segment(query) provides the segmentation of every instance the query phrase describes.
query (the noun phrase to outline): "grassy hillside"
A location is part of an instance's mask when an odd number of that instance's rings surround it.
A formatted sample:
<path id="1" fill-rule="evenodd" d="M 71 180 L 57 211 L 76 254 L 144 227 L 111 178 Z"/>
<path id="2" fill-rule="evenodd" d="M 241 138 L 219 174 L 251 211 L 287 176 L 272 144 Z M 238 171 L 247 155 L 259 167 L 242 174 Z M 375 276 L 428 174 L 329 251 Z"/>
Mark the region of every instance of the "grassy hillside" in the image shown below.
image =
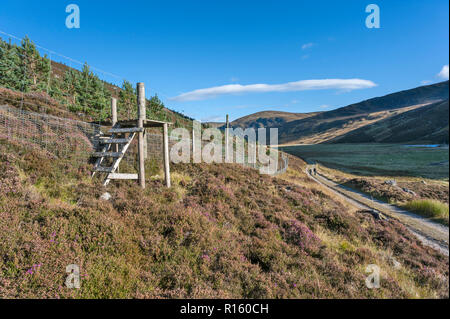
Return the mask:
<path id="1" fill-rule="evenodd" d="M 147 179 L 148 186 L 144 191 L 133 182 L 113 182 L 107 189 L 113 197 L 107 201 L 99 199 L 104 191 L 100 181 L 89 179 L 91 164 L 75 165 L 70 158 L 58 158 L 30 144 L 18 144 L 0 138 L 0 297 L 53 298 L 176 298 L 180 297 L 265 298 L 403 298 L 411 297 L 448 298 L 449 276 L 448 258 L 429 248 L 423 246 L 402 226 L 394 220 L 375 220 L 371 214 L 355 211 L 309 180 L 302 172 L 306 164 L 292 157 L 288 172 L 278 178 L 259 175 L 256 171 L 236 165 L 179 164 L 173 166 L 173 188 L 163 188 L 163 182 L 158 175 Z M 81 290 L 69 289 L 64 286 L 68 264 L 79 264 L 81 271 Z M 381 289 L 369 289 L 365 286 L 366 266 L 377 263 L 381 270 Z M 153 173 L 158 174 L 158 167 L 154 167 Z"/>
<path id="2" fill-rule="evenodd" d="M 393 116 L 356 130 L 350 132 L 329 141 L 331 143 L 369 143 L 373 142 L 378 143 L 437 143 L 448 144 L 449 140 L 449 100 L 429 105 Z"/>

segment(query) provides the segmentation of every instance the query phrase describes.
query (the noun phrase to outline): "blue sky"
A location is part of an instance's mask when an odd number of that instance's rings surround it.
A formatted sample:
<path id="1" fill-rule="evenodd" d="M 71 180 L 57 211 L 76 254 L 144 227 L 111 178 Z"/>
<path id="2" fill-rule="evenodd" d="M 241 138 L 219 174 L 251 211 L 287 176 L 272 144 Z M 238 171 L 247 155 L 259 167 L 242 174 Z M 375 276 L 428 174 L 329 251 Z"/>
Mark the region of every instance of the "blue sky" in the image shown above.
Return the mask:
<path id="1" fill-rule="evenodd" d="M 158 93 L 167 106 L 197 119 L 205 120 L 223 120 L 227 112 L 232 120 L 257 111 L 272 110 L 295 112 L 307 112 L 329 110 L 365 99 L 444 80 L 446 76 L 438 75 L 449 60 L 449 3 L 445 0 L 423 0 L 269 1 L 186 1 L 89 1 L 85 0 L 31 1 L 2 0 L 0 8 L 0 31 L 20 37 L 27 35 L 39 45 L 90 65 L 107 73 L 98 72 L 103 79 L 120 85 L 123 78 L 133 82 L 145 82 L 148 96 Z M 373 2 L 380 7 L 381 29 L 369 29 L 365 26 L 366 6 Z M 67 29 L 65 23 L 67 14 L 64 9 L 72 2 L 80 7 L 81 29 Z M 76 63 L 54 56 L 55 60 L 78 67 Z M 307 81 L 337 79 L 332 83 Z"/>

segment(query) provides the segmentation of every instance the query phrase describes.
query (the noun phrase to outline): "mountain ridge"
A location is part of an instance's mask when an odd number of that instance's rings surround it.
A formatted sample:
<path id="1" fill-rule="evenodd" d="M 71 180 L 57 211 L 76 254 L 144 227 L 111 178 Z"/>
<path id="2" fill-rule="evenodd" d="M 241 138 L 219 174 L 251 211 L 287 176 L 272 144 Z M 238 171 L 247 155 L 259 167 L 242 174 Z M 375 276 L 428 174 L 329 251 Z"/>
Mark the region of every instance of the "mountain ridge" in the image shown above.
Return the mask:
<path id="1" fill-rule="evenodd" d="M 347 134 L 351 131 L 356 130 L 379 121 L 432 104 L 448 100 L 449 80 L 433 84 L 400 91 L 354 103 L 331 111 L 307 113 L 295 113 L 271 111 L 260 112 L 248 115 L 232 122 L 230 126 L 245 128 L 242 126 L 257 128 L 262 126 L 267 128 L 278 127 L 280 144 L 322 143 L 336 140 L 340 136 Z M 270 118 L 271 113 L 278 115 Z M 263 117 L 257 117 L 262 113 Z M 420 113 L 419 109 L 415 114 Z"/>

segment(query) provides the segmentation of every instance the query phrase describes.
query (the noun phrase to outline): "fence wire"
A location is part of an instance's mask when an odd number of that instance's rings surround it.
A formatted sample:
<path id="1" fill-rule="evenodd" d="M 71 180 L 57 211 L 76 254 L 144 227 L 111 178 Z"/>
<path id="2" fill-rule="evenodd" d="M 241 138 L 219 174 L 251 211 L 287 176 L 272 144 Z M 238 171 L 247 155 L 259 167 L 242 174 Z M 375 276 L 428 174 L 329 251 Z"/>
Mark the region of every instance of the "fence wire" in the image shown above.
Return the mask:
<path id="1" fill-rule="evenodd" d="M 0 138 L 27 143 L 45 150 L 57 158 L 67 158 L 72 160 L 73 164 L 83 165 L 90 161 L 93 152 L 99 149 L 99 138 L 109 129 L 98 124 L 74 120 L 38 113 L 3 105 L 0 109 Z M 146 132 L 147 146 L 147 159 L 153 162 L 156 167 L 162 167 L 163 159 L 163 133 Z M 137 172 L 137 139 L 135 139 L 121 162 L 121 167 L 125 167 L 130 173 Z M 288 165 L 288 159 L 284 153 L 273 150 L 277 153 L 278 161 L 276 175 L 286 172 Z M 169 149 L 181 141 L 189 145 L 192 159 L 192 139 L 183 139 L 169 136 Z M 246 167 L 259 168 L 261 164 L 249 159 L 248 154 L 243 154 L 241 164 Z M 202 148 L 211 141 L 202 140 Z M 225 152 L 222 148 L 222 159 L 224 163 Z"/>

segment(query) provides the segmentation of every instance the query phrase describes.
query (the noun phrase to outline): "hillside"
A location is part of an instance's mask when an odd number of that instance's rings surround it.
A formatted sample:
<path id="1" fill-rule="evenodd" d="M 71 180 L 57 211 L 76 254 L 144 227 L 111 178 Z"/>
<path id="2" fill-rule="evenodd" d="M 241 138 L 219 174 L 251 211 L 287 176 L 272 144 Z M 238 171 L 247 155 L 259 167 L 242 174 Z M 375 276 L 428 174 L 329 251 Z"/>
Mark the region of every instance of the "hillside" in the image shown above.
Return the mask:
<path id="1" fill-rule="evenodd" d="M 448 144 L 449 140 L 449 99 L 443 102 L 439 102 L 393 116 L 362 128 L 355 130 L 331 140 L 327 142 L 334 143 L 413 143 L 422 144 L 435 143 Z"/>
<path id="2" fill-rule="evenodd" d="M 137 111 L 135 102 L 136 98 L 135 85 L 125 80 L 120 88 L 103 80 L 91 70 L 86 62 L 81 71 L 58 62 L 50 60 L 47 56 L 42 56 L 32 41 L 25 36 L 20 45 L 16 45 L 3 41 L 0 36 L 0 105 L 10 105 L 29 110 L 47 113 L 85 121 L 107 121 L 110 116 L 110 99 L 115 96 L 118 100 L 118 111 L 120 119 L 134 118 Z M 147 118 L 172 122 L 178 127 L 190 127 L 192 119 L 182 114 L 167 108 L 156 94 L 147 100 Z"/>
<path id="3" fill-rule="evenodd" d="M 231 123 L 233 127 L 278 127 L 280 144 L 310 144 L 332 141 L 353 131 L 357 130 L 361 131 L 368 125 L 372 125 L 377 122 L 386 120 L 393 116 L 399 116 L 403 113 L 418 109 L 415 114 L 419 114 L 422 106 L 436 102 L 448 99 L 449 81 L 420 87 L 391 94 L 382 97 L 378 97 L 326 112 L 304 114 L 298 113 L 265 112 L 252 114 Z M 438 136 L 421 137 L 417 139 L 424 139 L 435 141 Z M 430 117 L 429 120 L 439 120 L 439 117 Z M 442 124 L 429 123 L 429 127 Z"/>
<path id="4" fill-rule="evenodd" d="M 114 182 L 107 188 L 112 198 L 106 201 L 99 198 L 105 190 L 98 179 L 90 180 L 91 164 L 75 162 L 70 156 L 59 158 L 31 144 L 11 142 L 0 138 L 0 298 L 325 298 L 448 298 L 448 258 L 423 245 L 395 220 L 378 220 L 366 212 L 359 212 L 346 205 L 331 193 L 310 181 L 304 173 L 305 163 L 291 156 L 289 172 L 277 178 L 259 175 L 257 171 L 236 165 L 179 164 L 173 166 L 173 185 L 171 189 L 164 188 L 160 176 L 148 178 L 148 187 L 142 191 L 135 182 Z M 382 270 L 381 289 L 369 289 L 365 286 L 366 268 L 370 264 L 377 264 Z M 66 268 L 70 264 L 80 265 L 81 289 L 65 288 Z M 156 176 L 159 167 L 149 163 Z"/>
<path id="5" fill-rule="evenodd" d="M 321 112 L 311 113 L 295 113 L 276 111 L 262 111 L 264 112 L 259 112 L 242 117 L 230 123 L 231 127 L 250 128 L 256 128 L 254 129 L 265 127 L 279 127 L 289 122 L 313 116 L 318 114 Z"/>

